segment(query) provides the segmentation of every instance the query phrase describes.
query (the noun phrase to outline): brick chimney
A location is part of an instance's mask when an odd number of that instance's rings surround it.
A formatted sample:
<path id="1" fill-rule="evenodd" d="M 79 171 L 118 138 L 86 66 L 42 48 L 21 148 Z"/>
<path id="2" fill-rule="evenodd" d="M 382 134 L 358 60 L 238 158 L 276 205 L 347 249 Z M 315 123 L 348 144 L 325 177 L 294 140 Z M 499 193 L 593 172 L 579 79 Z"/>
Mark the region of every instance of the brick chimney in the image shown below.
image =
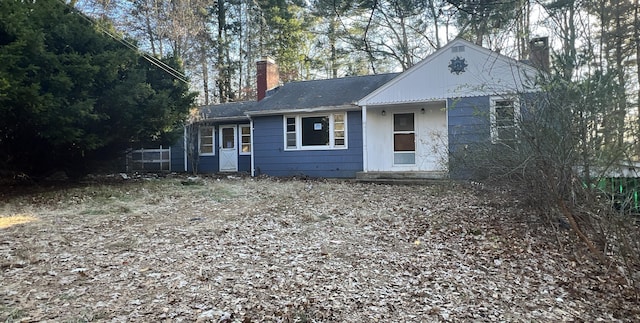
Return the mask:
<path id="1" fill-rule="evenodd" d="M 266 92 L 278 86 L 279 84 L 279 73 L 278 68 L 274 60 L 268 57 L 264 57 L 256 63 L 257 69 L 257 101 L 261 101 L 266 95 Z"/>
<path id="2" fill-rule="evenodd" d="M 549 46 L 548 37 L 538 37 L 530 40 L 529 45 L 529 60 L 533 66 L 543 71 L 548 72 L 550 71 Z"/>

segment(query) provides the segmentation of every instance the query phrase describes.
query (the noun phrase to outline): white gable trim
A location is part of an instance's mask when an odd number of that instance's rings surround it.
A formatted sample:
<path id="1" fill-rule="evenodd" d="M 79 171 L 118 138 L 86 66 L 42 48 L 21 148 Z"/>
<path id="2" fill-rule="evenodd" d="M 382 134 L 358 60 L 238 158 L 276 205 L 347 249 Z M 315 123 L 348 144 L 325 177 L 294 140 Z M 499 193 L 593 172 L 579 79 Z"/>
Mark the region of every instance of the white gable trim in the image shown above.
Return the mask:
<path id="1" fill-rule="evenodd" d="M 495 95 L 496 93 L 517 92 L 524 90 L 523 86 L 527 81 L 523 75 L 536 75 L 539 70 L 531 66 L 472 43 L 458 37 L 409 69 L 358 101 L 359 106 L 372 106 L 394 104 L 419 103 L 445 99 L 453 97 L 484 95 Z M 399 87 L 412 86 L 420 76 L 415 73 L 422 73 L 430 67 L 433 71 L 436 66 L 442 70 L 442 64 L 431 66 L 437 60 L 447 59 L 449 55 L 459 55 L 482 57 L 480 66 L 474 66 L 475 70 L 466 72 L 460 76 L 460 83 L 444 86 L 440 89 L 424 89 L 424 95 L 391 99 L 385 97 L 393 88 L 397 91 Z M 481 79 L 492 77 L 491 73 L 496 66 L 510 69 L 501 72 L 511 78 L 508 82 L 491 84 L 490 79 Z M 451 73 L 447 70 L 447 75 L 438 74 L 425 76 L 434 79 L 437 83 L 441 79 L 451 78 Z M 466 48 L 465 52 L 454 51 L 453 49 L 460 46 Z"/>

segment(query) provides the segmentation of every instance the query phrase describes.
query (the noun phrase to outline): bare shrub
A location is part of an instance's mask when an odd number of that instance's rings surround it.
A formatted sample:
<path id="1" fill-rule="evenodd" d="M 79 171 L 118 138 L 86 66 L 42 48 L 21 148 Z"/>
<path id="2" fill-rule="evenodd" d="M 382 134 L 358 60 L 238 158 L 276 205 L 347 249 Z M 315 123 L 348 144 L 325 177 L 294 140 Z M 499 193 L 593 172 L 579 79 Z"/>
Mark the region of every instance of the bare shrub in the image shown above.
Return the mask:
<path id="1" fill-rule="evenodd" d="M 540 79 L 541 91 L 534 93 L 523 93 L 519 95 L 521 111 L 516 119 L 517 131 L 513 140 L 478 141 L 463 151 L 452 153 L 452 167 L 465 170 L 476 180 L 491 184 L 508 185 L 511 191 L 537 211 L 542 221 L 559 229 L 570 228 L 606 268 L 622 266 L 628 279 L 633 279 L 632 274 L 640 263 L 639 240 L 630 194 L 637 194 L 633 189 L 621 195 L 602 183 L 608 179 L 627 175 L 620 172 L 620 165 L 628 166 L 633 145 L 625 139 L 632 137 L 633 130 L 625 125 L 624 114 L 616 105 L 613 97 L 615 80 L 608 75 L 597 73 L 575 82 L 553 77 Z M 492 118 L 496 116 L 487 115 L 480 117 Z"/>

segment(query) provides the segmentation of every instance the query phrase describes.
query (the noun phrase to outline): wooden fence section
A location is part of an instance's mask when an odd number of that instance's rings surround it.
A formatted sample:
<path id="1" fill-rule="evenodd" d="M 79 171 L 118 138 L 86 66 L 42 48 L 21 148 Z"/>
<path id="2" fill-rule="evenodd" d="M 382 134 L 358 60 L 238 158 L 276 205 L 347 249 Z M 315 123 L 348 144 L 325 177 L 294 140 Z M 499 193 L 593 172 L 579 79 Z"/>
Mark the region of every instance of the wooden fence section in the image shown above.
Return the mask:
<path id="1" fill-rule="evenodd" d="M 141 149 L 128 151 L 126 155 L 126 172 L 157 172 L 170 171 L 171 167 L 171 152 L 170 148 L 164 149 L 161 145 L 159 149 Z"/>

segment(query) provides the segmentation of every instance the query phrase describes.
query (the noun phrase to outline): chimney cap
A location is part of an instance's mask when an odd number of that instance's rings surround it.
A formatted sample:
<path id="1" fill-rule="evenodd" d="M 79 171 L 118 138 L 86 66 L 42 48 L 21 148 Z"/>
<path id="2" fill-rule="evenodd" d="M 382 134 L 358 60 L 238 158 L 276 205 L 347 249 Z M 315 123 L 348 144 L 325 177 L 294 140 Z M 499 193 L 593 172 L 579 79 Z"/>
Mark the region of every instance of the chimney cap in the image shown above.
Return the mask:
<path id="1" fill-rule="evenodd" d="M 266 56 L 260 56 L 262 57 L 255 62 L 259 63 L 262 62 L 266 62 L 271 64 L 275 64 L 275 60 L 272 57 L 268 56 L 264 55 Z"/>
<path id="2" fill-rule="evenodd" d="M 540 47 L 544 47 L 548 46 L 548 37 L 544 36 L 545 37 L 538 37 L 530 39 L 530 42 L 531 46 Z"/>

